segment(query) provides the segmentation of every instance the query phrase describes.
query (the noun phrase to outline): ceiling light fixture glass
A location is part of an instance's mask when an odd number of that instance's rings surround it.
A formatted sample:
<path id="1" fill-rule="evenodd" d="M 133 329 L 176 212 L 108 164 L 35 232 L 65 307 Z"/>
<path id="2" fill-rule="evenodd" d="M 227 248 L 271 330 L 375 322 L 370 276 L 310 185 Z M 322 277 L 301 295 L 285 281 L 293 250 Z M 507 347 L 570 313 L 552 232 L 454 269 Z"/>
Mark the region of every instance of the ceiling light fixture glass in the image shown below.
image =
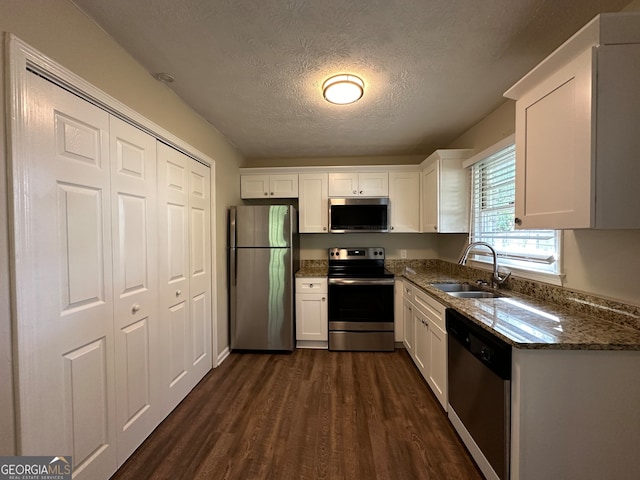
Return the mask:
<path id="1" fill-rule="evenodd" d="M 170 83 L 174 82 L 175 78 L 171 74 L 162 72 L 154 75 L 154 78 L 159 81 L 165 83 Z"/>
<path id="2" fill-rule="evenodd" d="M 326 80 L 322 86 L 324 98 L 331 103 L 342 105 L 352 103 L 358 100 L 363 96 L 364 90 L 364 82 L 357 76 L 345 74 L 341 74 L 332 77 Z"/>

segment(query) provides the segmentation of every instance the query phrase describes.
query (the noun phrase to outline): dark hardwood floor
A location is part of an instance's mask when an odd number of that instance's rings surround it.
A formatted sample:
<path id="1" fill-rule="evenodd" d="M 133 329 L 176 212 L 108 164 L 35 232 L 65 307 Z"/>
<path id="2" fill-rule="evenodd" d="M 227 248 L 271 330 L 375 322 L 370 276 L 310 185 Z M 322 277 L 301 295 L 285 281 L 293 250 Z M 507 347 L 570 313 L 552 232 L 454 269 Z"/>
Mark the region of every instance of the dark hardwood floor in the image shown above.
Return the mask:
<path id="1" fill-rule="evenodd" d="M 392 353 L 335 352 L 300 349 L 291 354 L 232 353 L 219 368 L 212 370 L 113 476 L 114 480 L 136 479 L 350 479 L 478 479 L 482 477 L 449 423 L 444 412 L 415 367 L 405 350 L 399 349 Z"/>

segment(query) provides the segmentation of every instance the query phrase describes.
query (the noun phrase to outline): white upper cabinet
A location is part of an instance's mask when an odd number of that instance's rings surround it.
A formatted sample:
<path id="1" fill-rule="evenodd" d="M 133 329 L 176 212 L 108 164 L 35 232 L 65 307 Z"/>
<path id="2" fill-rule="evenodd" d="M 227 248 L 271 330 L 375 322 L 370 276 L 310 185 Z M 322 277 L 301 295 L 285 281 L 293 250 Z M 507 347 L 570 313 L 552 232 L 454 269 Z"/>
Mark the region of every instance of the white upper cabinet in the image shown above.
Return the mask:
<path id="1" fill-rule="evenodd" d="M 368 197 L 387 197 L 389 194 L 389 177 L 388 172 L 349 172 L 329 173 L 329 197 L 355 197 L 359 196 Z"/>
<path id="2" fill-rule="evenodd" d="M 298 198 L 298 174 L 281 174 L 277 175 L 257 174 L 241 175 L 241 198 L 245 199 L 268 198 Z"/>
<path id="3" fill-rule="evenodd" d="M 640 196 L 637 191 L 640 180 L 640 136 L 638 130 L 640 118 L 640 13 L 600 14 L 504 94 L 516 102 L 516 227 L 530 229 L 640 228 Z"/>
<path id="4" fill-rule="evenodd" d="M 390 231 L 394 233 L 418 233 L 420 230 L 420 175 L 418 171 L 408 171 L 404 172 L 389 172 L 389 192 L 390 214 Z"/>
<path id="5" fill-rule="evenodd" d="M 422 195 L 422 208 L 421 231 L 427 233 L 431 232 L 440 233 L 468 233 L 469 223 L 469 171 L 463 167 L 463 161 L 471 155 L 474 151 L 466 149 L 452 149 L 450 150 L 437 150 L 421 163 Z"/>
<path id="6" fill-rule="evenodd" d="M 328 173 L 309 173 L 299 175 L 299 229 L 300 233 L 328 233 Z"/>

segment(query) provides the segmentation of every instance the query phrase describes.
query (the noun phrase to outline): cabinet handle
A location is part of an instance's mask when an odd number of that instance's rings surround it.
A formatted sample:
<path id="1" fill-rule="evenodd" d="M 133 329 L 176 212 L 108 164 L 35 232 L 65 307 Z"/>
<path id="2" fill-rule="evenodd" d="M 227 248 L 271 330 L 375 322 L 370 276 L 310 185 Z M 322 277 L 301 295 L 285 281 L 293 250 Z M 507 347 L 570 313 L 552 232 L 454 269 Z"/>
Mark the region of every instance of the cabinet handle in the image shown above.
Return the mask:
<path id="1" fill-rule="evenodd" d="M 135 314 L 140 310 L 140 306 L 138 304 L 134 304 L 131 309 L 131 313 L 134 314 Z"/>
<path id="2" fill-rule="evenodd" d="M 179 297 L 181 294 L 181 290 L 177 290 L 175 293 L 176 297 Z"/>
<path id="3" fill-rule="evenodd" d="M 274 192 L 270 192 L 270 195 L 273 196 L 274 194 Z"/>
<path id="4" fill-rule="evenodd" d="M 323 231 L 326 231 L 327 229 L 326 225 L 324 228 L 323 226 Z"/>
<path id="5" fill-rule="evenodd" d="M 392 226 L 391 225 L 390 230 L 394 230 L 394 227 Z"/>
<path id="6" fill-rule="evenodd" d="M 353 190 L 352 194 L 353 193 L 355 195 L 357 195 L 358 191 L 357 193 L 357 190 Z"/>
<path id="7" fill-rule="evenodd" d="M 363 194 L 363 190 L 362 189 L 359 193 L 361 196 Z"/>
<path id="8" fill-rule="evenodd" d="M 264 196 L 268 196 L 268 192 L 264 192 Z"/>
<path id="9" fill-rule="evenodd" d="M 433 229 L 435 230 L 433 231 L 437 231 L 437 225 L 434 225 Z"/>
<path id="10" fill-rule="evenodd" d="M 325 302 L 326 300 L 325 296 L 324 298 L 323 296 L 321 299 L 322 302 Z"/>
<path id="11" fill-rule="evenodd" d="M 520 218 L 516 217 L 514 221 L 516 225 L 521 226 L 522 224 L 522 220 Z"/>

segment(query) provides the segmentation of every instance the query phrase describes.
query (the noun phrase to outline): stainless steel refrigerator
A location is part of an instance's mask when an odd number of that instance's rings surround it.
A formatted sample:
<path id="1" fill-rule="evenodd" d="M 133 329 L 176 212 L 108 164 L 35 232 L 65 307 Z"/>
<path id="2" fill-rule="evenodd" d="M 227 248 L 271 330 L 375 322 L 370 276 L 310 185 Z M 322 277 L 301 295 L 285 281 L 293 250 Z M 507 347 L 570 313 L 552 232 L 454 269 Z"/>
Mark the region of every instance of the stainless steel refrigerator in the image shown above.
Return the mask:
<path id="1" fill-rule="evenodd" d="M 229 272 L 230 350 L 255 350 L 292 351 L 295 345 L 294 326 L 294 275 L 299 266 L 297 212 L 292 205 L 254 205 L 229 207 Z"/>

